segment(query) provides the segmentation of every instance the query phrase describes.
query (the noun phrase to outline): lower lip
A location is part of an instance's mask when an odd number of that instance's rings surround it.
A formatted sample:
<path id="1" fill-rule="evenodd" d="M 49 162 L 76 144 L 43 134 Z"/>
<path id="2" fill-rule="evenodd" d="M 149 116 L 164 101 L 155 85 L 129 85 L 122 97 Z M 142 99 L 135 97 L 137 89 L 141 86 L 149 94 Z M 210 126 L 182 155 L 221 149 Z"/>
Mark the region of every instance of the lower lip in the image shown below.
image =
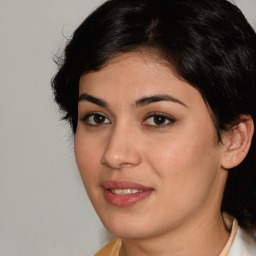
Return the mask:
<path id="1" fill-rule="evenodd" d="M 130 194 L 123 195 L 119 195 L 115 194 L 110 191 L 105 189 L 104 192 L 105 199 L 111 204 L 118 207 L 127 207 L 131 206 L 144 199 L 148 197 L 153 191 L 154 190 L 149 190 L 141 192 Z"/>

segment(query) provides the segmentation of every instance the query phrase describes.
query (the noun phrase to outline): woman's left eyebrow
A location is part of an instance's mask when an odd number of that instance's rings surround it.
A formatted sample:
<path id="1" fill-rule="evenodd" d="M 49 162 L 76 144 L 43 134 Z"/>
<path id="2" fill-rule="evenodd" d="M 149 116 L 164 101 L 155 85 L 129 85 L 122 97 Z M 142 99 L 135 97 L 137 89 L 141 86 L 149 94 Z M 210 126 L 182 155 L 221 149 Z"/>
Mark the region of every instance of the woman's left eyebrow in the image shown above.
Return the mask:
<path id="1" fill-rule="evenodd" d="M 136 101 L 135 104 L 136 107 L 144 106 L 153 103 L 163 101 L 168 101 L 179 104 L 185 107 L 188 107 L 185 103 L 174 97 L 170 95 L 165 94 L 161 94 L 159 95 L 155 95 L 144 97 Z"/>

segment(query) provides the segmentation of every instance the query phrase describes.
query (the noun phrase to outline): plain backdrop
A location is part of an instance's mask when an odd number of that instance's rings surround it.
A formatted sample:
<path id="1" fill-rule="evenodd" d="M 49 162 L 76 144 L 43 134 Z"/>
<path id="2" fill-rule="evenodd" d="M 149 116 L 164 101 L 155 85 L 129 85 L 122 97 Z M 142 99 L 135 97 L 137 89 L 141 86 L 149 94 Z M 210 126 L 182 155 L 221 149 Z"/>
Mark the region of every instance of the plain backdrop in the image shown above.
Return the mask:
<path id="1" fill-rule="evenodd" d="M 90 256 L 112 237 L 104 229 L 88 200 L 75 163 L 73 152 L 73 137 L 68 125 L 59 121 L 60 113 L 54 103 L 50 85 L 51 78 L 57 70 L 52 57 L 62 49 L 73 31 L 92 10 L 100 4 L 103 0 L 15 0 L 2 0 L 0 10 L 0 128 L 0 161 L 1 165 L 0 174 L 0 256 Z M 256 0 L 236 0 L 237 4 L 244 12 L 253 26 L 256 27 Z"/>

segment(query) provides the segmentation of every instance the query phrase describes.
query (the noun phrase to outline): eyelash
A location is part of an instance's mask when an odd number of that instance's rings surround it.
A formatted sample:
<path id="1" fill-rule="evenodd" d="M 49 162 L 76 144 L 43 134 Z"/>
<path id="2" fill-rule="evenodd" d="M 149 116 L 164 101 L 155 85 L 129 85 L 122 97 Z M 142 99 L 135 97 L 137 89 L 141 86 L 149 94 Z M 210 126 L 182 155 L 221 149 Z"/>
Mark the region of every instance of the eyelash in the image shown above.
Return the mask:
<path id="1" fill-rule="evenodd" d="M 176 119 L 164 113 L 158 112 L 154 112 L 150 114 L 144 119 L 143 123 L 148 127 L 153 128 L 163 128 L 171 125 L 175 123 L 176 121 Z M 145 124 L 145 121 L 151 118 L 163 118 L 164 122 L 163 124 L 158 124 L 160 125 L 154 124 L 156 125 Z"/>
<path id="2" fill-rule="evenodd" d="M 89 113 L 84 116 L 85 117 L 80 118 L 80 121 L 84 122 L 86 125 L 95 127 L 100 126 L 102 125 L 111 123 L 109 119 L 103 114 L 98 112 L 92 112 L 94 113 Z M 93 117 L 97 117 L 96 116 L 105 118 L 105 119 L 109 121 L 109 122 L 106 123 L 94 124 L 89 123 L 88 120 Z"/>
<path id="3" fill-rule="evenodd" d="M 172 117 L 170 117 L 170 116 L 163 113 L 155 112 L 151 113 L 145 117 L 143 122 L 141 123 L 144 125 L 151 128 L 163 128 L 171 125 L 175 123 L 177 121 Z M 85 115 L 85 116 L 79 119 L 83 122 L 88 126 L 96 127 L 108 124 L 112 123 L 111 122 L 104 114 L 96 112 L 92 113 L 90 113 Z M 144 123 L 151 118 L 163 118 L 164 123 L 162 124 L 157 124 L 153 125 Z M 94 124 L 91 123 L 90 124 L 88 120 L 91 118 L 96 117 L 98 116 L 100 118 L 104 117 L 104 121 L 108 120 L 109 121 L 97 124 L 94 119 Z"/>

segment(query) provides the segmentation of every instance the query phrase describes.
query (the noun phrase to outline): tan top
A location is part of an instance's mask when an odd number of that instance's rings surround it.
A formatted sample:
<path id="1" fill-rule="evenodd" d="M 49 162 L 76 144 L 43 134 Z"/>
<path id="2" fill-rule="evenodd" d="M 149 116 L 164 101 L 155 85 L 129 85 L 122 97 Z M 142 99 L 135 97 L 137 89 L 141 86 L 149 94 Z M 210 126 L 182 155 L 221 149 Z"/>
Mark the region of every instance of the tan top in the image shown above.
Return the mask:
<path id="1" fill-rule="evenodd" d="M 119 252 L 121 248 L 122 244 L 122 240 L 117 238 L 115 238 L 112 240 L 107 244 L 99 251 L 93 256 L 119 256 Z"/>
<path id="2" fill-rule="evenodd" d="M 219 256 L 228 256 L 229 252 L 231 248 L 236 235 L 238 229 L 238 225 L 237 220 L 224 213 L 223 215 L 226 228 L 231 231 L 229 239 L 226 244 L 224 248 Z M 122 246 L 122 240 L 118 238 L 116 238 L 112 240 L 106 245 L 97 253 L 93 256 L 119 256 L 119 253 Z"/>

